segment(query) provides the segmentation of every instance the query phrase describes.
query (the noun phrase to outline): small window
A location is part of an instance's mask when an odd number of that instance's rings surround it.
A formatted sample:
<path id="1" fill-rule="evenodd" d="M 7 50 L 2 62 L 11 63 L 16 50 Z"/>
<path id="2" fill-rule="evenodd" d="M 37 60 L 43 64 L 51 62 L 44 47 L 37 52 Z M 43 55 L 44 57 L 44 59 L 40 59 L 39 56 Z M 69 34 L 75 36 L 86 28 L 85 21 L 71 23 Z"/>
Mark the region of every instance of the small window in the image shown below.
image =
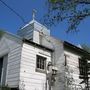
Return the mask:
<path id="1" fill-rule="evenodd" d="M 37 61 L 36 59 L 36 69 L 40 71 L 45 71 L 46 67 L 46 58 L 42 56 L 38 55 L 36 57 Z"/>
<path id="2" fill-rule="evenodd" d="M 64 54 L 65 61 L 64 65 L 67 66 L 67 55 Z"/>
<path id="3" fill-rule="evenodd" d="M 87 60 L 84 58 L 79 58 L 79 68 L 80 76 L 78 76 L 82 79 L 84 78 L 88 75 L 87 71 L 88 72 L 87 64 Z"/>

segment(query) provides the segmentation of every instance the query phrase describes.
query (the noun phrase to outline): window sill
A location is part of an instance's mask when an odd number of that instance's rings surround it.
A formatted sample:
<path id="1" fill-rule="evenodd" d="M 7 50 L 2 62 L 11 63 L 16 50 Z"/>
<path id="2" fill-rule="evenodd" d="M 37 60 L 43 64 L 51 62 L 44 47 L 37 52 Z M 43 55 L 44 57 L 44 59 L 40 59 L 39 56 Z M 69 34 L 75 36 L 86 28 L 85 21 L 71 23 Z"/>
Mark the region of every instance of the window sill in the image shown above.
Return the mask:
<path id="1" fill-rule="evenodd" d="M 42 69 L 36 68 L 36 72 L 42 73 L 46 73 L 46 71 Z"/>

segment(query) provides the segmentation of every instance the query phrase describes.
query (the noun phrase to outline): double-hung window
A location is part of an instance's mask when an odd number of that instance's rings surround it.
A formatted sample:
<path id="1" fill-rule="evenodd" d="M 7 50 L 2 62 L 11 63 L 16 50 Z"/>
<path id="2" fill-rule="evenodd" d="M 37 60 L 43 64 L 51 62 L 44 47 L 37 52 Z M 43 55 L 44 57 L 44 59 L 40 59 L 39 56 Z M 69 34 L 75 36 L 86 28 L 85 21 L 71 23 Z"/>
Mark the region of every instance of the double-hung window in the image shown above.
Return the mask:
<path id="1" fill-rule="evenodd" d="M 36 70 L 43 71 L 45 71 L 46 67 L 46 58 L 42 56 L 38 55 L 36 57 Z"/>

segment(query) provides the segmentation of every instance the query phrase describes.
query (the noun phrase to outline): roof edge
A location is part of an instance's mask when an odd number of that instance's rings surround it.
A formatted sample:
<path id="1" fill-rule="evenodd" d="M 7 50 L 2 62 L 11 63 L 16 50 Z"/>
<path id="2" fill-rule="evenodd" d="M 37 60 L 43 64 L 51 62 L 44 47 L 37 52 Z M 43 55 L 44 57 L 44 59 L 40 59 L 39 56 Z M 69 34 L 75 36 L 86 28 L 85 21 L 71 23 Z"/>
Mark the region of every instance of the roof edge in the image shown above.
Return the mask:
<path id="1" fill-rule="evenodd" d="M 44 46 L 31 41 L 24 38 L 23 41 L 23 42 L 34 45 L 40 48 L 47 50 L 51 52 L 55 51 L 54 50 Z"/>
<path id="2" fill-rule="evenodd" d="M 85 50 L 74 45 L 66 41 L 64 41 L 64 46 L 66 46 L 70 48 L 78 51 L 84 54 L 89 56 L 90 58 L 90 53 L 89 53 Z"/>

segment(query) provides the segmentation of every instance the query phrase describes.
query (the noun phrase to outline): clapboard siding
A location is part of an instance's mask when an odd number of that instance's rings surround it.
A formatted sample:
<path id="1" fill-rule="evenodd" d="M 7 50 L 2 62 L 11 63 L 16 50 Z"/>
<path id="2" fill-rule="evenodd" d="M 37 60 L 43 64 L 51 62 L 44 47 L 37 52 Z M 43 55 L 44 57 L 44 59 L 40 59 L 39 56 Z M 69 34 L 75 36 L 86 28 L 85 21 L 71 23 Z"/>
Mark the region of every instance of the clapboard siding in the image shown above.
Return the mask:
<path id="1" fill-rule="evenodd" d="M 30 24 L 30 26 L 26 26 L 26 27 L 18 31 L 18 35 L 20 35 L 20 36 L 28 39 L 32 39 L 33 37 L 33 28 Z"/>
<path id="2" fill-rule="evenodd" d="M 9 59 L 9 62 L 14 62 L 16 59 L 16 61 L 20 59 L 20 54 L 18 54 L 14 55 L 14 56 L 9 58 L 8 56 Z M 17 56 L 17 57 L 16 58 L 16 56 Z"/>
<path id="3" fill-rule="evenodd" d="M 12 50 L 12 52 L 11 50 L 9 54 L 8 55 L 8 66 L 7 79 L 7 84 L 10 86 L 18 86 L 19 84 L 20 68 L 20 64 L 21 54 L 21 47 L 19 46 L 18 47 L 14 47 Z M 15 84 L 12 84 L 13 83 Z"/>
<path id="4" fill-rule="evenodd" d="M 69 70 L 70 70 L 74 71 L 72 73 L 73 78 L 75 82 L 75 83 L 79 85 L 79 83 L 82 81 L 79 77 L 79 60 L 80 56 L 76 54 L 69 51 L 64 51 L 65 55 L 66 55 L 67 65 L 69 66 Z"/>
<path id="5" fill-rule="evenodd" d="M 0 55 L 4 56 L 5 55 L 7 54 L 8 56 L 7 68 L 6 81 L 6 85 L 10 86 L 11 87 L 18 87 L 19 83 L 20 73 L 20 67 L 21 53 L 22 48 L 21 47 L 21 43 L 17 41 L 19 40 L 16 39 L 16 37 L 11 36 L 7 34 L 5 34 L 2 38 L 0 42 L 0 53 L 1 51 Z M 1 52 L 2 51 L 4 52 Z"/>
<path id="6" fill-rule="evenodd" d="M 0 38 L 0 57 L 1 57 L 7 54 L 9 51 L 10 50 L 7 44 L 6 39 L 4 36 L 1 40 Z"/>
<path id="7" fill-rule="evenodd" d="M 12 74 L 20 73 L 19 72 L 19 68 L 17 71 L 17 68 L 13 70 L 8 70 L 8 73 Z M 8 76 L 7 78 L 9 78 Z M 10 74 L 8 74 L 8 75 L 9 75 Z M 13 76 L 12 75 L 12 77 L 13 77 Z"/>
<path id="8" fill-rule="evenodd" d="M 12 84 L 12 81 L 9 81 L 8 83 L 9 87 L 15 88 L 15 86 L 16 88 L 18 84 L 18 80 L 15 80 Z"/>
<path id="9" fill-rule="evenodd" d="M 21 75 L 22 76 L 25 78 L 28 78 L 28 80 L 30 76 L 31 78 L 30 79 L 34 78 L 33 79 L 37 78 L 35 79 L 38 80 L 45 80 L 45 75 L 39 74 L 35 73 L 37 74 L 30 73 L 30 71 L 26 72 L 25 76 L 23 72 Z M 32 77 L 32 76 L 33 76 L 34 77 Z"/>
<path id="10" fill-rule="evenodd" d="M 47 51 L 40 49 L 35 46 L 29 45 L 24 43 L 22 49 L 21 63 L 20 70 L 20 81 L 24 81 L 23 82 L 25 85 L 25 90 L 35 90 L 37 87 L 38 89 L 37 85 L 38 87 L 39 85 L 39 89 L 37 90 L 41 90 L 43 89 L 41 88 L 46 89 L 42 87 L 45 87 L 46 75 L 45 73 L 36 72 L 36 55 L 40 55 L 46 57 L 47 58 L 47 62 L 51 61 L 51 53 Z"/>

